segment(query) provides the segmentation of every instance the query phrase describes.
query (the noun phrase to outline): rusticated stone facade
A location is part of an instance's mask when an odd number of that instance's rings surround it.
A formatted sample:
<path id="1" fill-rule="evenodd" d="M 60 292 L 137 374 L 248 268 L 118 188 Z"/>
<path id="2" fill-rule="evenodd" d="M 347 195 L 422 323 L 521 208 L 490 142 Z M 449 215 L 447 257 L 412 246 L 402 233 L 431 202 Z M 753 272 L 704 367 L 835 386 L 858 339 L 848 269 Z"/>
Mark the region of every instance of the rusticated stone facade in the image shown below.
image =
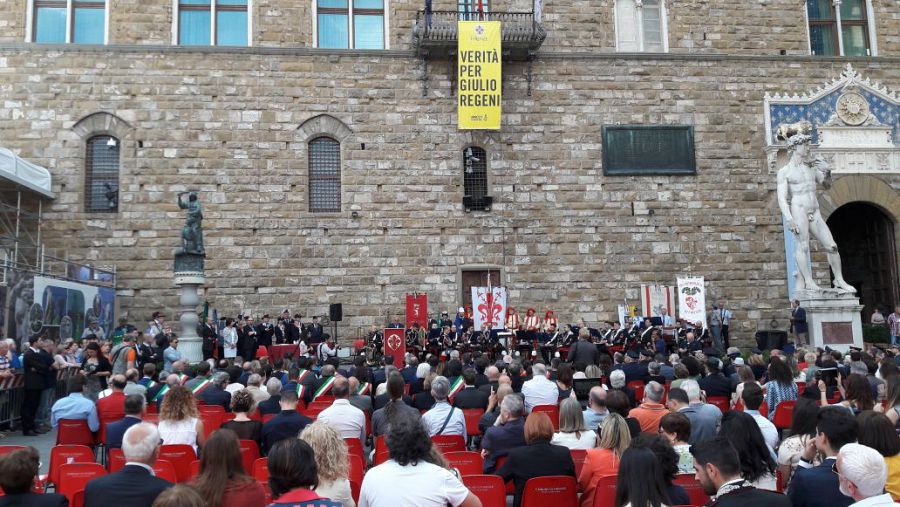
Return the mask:
<path id="1" fill-rule="evenodd" d="M 862 74 L 896 89 L 900 80 L 900 6 L 891 0 L 873 0 L 880 57 L 863 59 L 809 57 L 802 2 L 667 2 L 670 54 L 616 55 L 611 0 L 600 0 L 587 9 L 575 1 L 546 2 L 544 17 L 549 36 L 533 65 L 533 93 L 529 96 L 525 62 L 504 64 L 503 129 L 498 132 L 459 132 L 446 62 L 428 62 L 428 96 L 422 97 L 423 64 L 411 51 L 411 29 L 418 3 L 390 2 L 391 50 L 370 52 L 311 50 L 310 2 L 275 0 L 253 2 L 253 48 L 170 48 L 172 1 L 112 0 L 110 43 L 136 46 L 84 47 L 23 44 L 25 0 L 11 0 L 0 14 L 0 91 L 0 144 L 52 170 L 57 198 L 46 213 L 45 238 L 52 250 L 118 270 L 121 310 L 139 323 L 156 309 L 178 307 L 170 268 L 183 219 L 175 201 L 178 191 L 199 190 L 203 202 L 208 284 L 203 297 L 227 315 L 245 309 L 272 313 L 286 307 L 309 314 L 325 314 L 329 302 L 343 302 L 345 319 L 355 328 L 401 313 L 405 292 L 427 292 L 433 313 L 460 305 L 460 269 L 472 266 L 500 267 L 514 307 L 554 308 L 564 321 L 611 319 L 623 298 L 636 305 L 640 283 L 674 283 L 677 274 L 705 275 L 712 299 L 727 300 L 736 313 L 732 334 L 744 340 L 776 318 L 786 326 L 786 283 L 783 234 L 775 196 L 775 177 L 766 164 L 763 97 L 767 93 L 804 93 L 839 75 L 847 60 Z M 601 170 L 601 126 L 613 124 L 693 124 L 698 172 L 691 176 L 607 177 Z M 104 129 L 122 141 L 119 213 L 84 213 L 84 140 Z M 340 213 L 309 213 L 306 142 L 322 133 L 341 141 L 342 204 Z M 492 211 L 465 213 L 462 206 L 462 150 L 473 143 L 487 150 Z M 900 199 L 900 174 L 859 177 L 879 179 Z M 813 256 L 819 280 L 829 277 L 823 255 Z M 514 4 L 507 10 L 528 10 L 531 6 Z"/>

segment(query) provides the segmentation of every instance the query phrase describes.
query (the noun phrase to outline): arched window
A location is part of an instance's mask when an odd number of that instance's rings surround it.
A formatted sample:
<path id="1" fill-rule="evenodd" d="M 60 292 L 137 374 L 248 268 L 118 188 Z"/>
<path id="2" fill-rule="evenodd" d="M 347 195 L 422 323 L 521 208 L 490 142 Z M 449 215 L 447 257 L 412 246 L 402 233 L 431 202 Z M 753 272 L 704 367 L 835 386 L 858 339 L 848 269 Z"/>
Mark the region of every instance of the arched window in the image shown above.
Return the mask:
<path id="1" fill-rule="evenodd" d="M 325 136 L 315 138 L 308 143 L 309 153 L 309 212 L 339 212 L 341 208 L 341 167 L 340 144 L 337 140 Z"/>
<path id="2" fill-rule="evenodd" d="M 479 210 L 489 211 L 493 200 L 488 195 L 487 168 L 487 158 L 486 151 L 482 148 L 475 146 L 471 146 L 464 149 L 462 155 L 463 161 L 464 195 L 463 204 L 466 211 Z"/>
<path id="3" fill-rule="evenodd" d="M 88 139 L 86 144 L 85 175 L 85 212 L 118 212 L 120 154 L 120 142 L 116 137 L 105 135 L 98 135 Z"/>

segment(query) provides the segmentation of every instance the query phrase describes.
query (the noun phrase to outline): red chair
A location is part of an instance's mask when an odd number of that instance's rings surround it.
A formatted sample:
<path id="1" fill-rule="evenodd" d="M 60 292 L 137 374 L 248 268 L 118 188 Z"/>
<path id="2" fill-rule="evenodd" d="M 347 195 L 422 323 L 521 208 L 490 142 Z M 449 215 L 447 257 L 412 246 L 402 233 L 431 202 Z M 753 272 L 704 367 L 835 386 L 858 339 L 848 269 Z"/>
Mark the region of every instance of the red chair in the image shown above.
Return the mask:
<path id="1" fill-rule="evenodd" d="M 198 407 L 200 414 L 219 414 L 223 415 L 227 413 L 223 406 L 219 405 L 199 405 Z"/>
<path id="2" fill-rule="evenodd" d="M 316 397 L 314 401 L 327 402 L 328 404 L 329 405 L 335 401 L 335 399 L 333 395 L 321 395 L 317 397 Z"/>
<path id="3" fill-rule="evenodd" d="M 264 424 L 268 423 L 268 422 L 274 418 L 277 414 L 266 414 L 262 416 L 261 421 Z"/>
<path id="4" fill-rule="evenodd" d="M 387 450 L 383 451 L 377 451 L 374 458 L 373 465 L 377 466 L 385 462 L 389 459 L 389 454 Z"/>
<path id="5" fill-rule="evenodd" d="M 177 482 L 185 482 L 189 480 L 191 476 L 191 463 L 197 459 L 197 455 L 192 446 L 183 444 L 160 445 L 159 459 L 170 462 L 174 467 Z"/>
<path id="6" fill-rule="evenodd" d="M 703 488 L 693 474 L 678 474 L 673 482 L 675 484 L 682 486 L 686 491 L 692 504 L 699 505 L 704 505 L 708 502 L 709 498 L 703 490 Z"/>
<path id="7" fill-rule="evenodd" d="M 158 459 L 154 464 L 153 468 L 155 476 L 173 483 L 179 482 L 178 481 L 177 473 L 174 465 L 170 461 Z"/>
<path id="8" fill-rule="evenodd" d="M 371 415 L 369 412 L 365 412 L 366 427 L 365 432 L 366 430 L 366 436 L 368 436 L 372 435 Z"/>
<path id="9" fill-rule="evenodd" d="M 586 450 L 582 449 L 571 449 L 570 452 L 573 462 L 575 466 L 575 476 L 580 478 L 581 471 L 584 463 L 586 459 Z"/>
<path id="10" fill-rule="evenodd" d="M 257 349 L 255 356 L 256 358 L 263 357 L 268 357 L 269 354 L 266 346 L 260 345 Z"/>
<path id="11" fill-rule="evenodd" d="M 245 472 L 249 473 L 253 468 L 255 461 L 261 457 L 260 449 L 256 441 L 250 440 L 240 440 L 240 444 L 242 461 Z"/>
<path id="12" fill-rule="evenodd" d="M 70 507 L 83 507 L 84 503 L 84 490 L 80 490 L 75 492 L 72 503 L 71 502 Z"/>
<path id="13" fill-rule="evenodd" d="M 784 493 L 784 477 L 780 469 L 776 469 L 776 491 L 779 493 Z"/>
<path id="14" fill-rule="evenodd" d="M 360 439 L 356 438 L 344 438 L 344 440 L 347 445 L 349 454 L 353 455 L 357 455 L 361 457 L 365 456 L 364 448 Z"/>
<path id="15" fill-rule="evenodd" d="M 457 452 L 448 452 L 444 453 L 444 457 L 449 463 L 451 467 L 456 468 L 459 472 L 460 476 L 473 475 L 479 475 L 483 474 L 483 458 L 479 452 L 469 451 Z"/>
<path id="16" fill-rule="evenodd" d="M 436 435 L 431 437 L 432 443 L 443 453 L 458 451 L 466 451 L 466 445 L 464 437 L 460 435 Z"/>
<path id="17" fill-rule="evenodd" d="M 775 414 L 772 421 L 778 430 L 790 429 L 793 416 L 793 410 L 796 402 L 794 399 L 789 401 L 781 401 L 775 408 Z"/>
<path id="18" fill-rule="evenodd" d="M 266 483 L 269 477 L 268 464 L 267 458 L 258 458 L 254 463 L 252 469 L 252 476 L 259 482 Z"/>
<path id="19" fill-rule="evenodd" d="M 320 398 L 311 402 L 306 408 L 307 411 L 312 410 L 318 410 L 317 414 L 323 410 L 328 408 L 332 405 L 333 401 L 322 401 Z"/>
<path id="20" fill-rule="evenodd" d="M 387 449 L 384 435 L 381 435 L 377 437 L 376 436 L 374 445 L 376 454 L 383 451 L 387 453 Z"/>
<path id="21" fill-rule="evenodd" d="M 73 463 L 63 464 L 59 469 L 59 477 L 56 483 L 56 492 L 64 495 L 69 500 L 70 504 L 74 504 L 74 497 L 76 492 L 84 490 L 87 483 L 91 480 L 106 474 L 106 470 L 99 463 Z"/>
<path id="22" fill-rule="evenodd" d="M 554 428 L 554 431 L 559 431 L 559 413 L 558 406 L 554 405 L 538 405 L 532 408 L 531 413 L 536 413 L 541 412 L 545 413 L 549 416 Z"/>
<path id="23" fill-rule="evenodd" d="M 462 477 L 462 481 L 472 494 L 479 498 L 483 507 L 506 507 L 506 488 L 504 484 L 503 479 L 495 475 L 470 475 Z"/>
<path id="24" fill-rule="evenodd" d="M 123 452 L 120 448 L 110 448 L 107 453 L 107 466 L 109 473 L 114 473 L 120 471 L 124 466 L 126 462 Z"/>
<path id="25" fill-rule="evenodd" d="M 0 445 L 0 456 L 19 450 L 27 449 L 27 446 L 21 445 Z"/>
<path id="26" fill-rule="evenodd" d="M 354 481 L 361 485 L 363 479 L 365 467 L 365 461 L 362 456 L 354 455 L 349 455 L 349 468 L 348 477 L 351 482 Z"/>
<path id="27" fill-rule="evenodd" d="M 646 384 L 642 381 L 631 381 L 626 384 L 626 386 L 632 388 L 635 394 L 635 399 L 639 404 L 643 399 L 644 392 Z"/>
<path id="28" fill-rule="evenodd" d="M 556 507 L 578 507 L 577 486 L 575 478 L 568 476 L 545 476 L 530 479 L 526 482 L 522 497 L 521 507 L 542 507 L 546 505 L 552 505 Z"/>
<path id="29" fill-rule="evenodd" d="M 96 444 L 93 432 L 90 429 L 86 420 L 62 419 L 58 421 L 56 445 L 79 445 L 93 448 Z"/>
<path id="30" fill-rule="evenodd" d="M 191 463 L 191 467 L 190 468 L 191 472 L 190 478 L 193 479 L 197 477 L 199 475 L 200 471 L 200 460 L 196 460 Z"/>
<path id="31" fill-rule="evenodd" d="M 203 424 L 203 429 L 204 437 L 208 439 L 214 431 L 218 430 L 224 422 L 228 420 L 230 414 L 211 412 L 201 412 L 200 417 Z"/>
<path id="32" fill-rule="evenodd" d="M 463 409 L 467 433 L 467 436 L 476 436 L 481 434 L 478 424 L 485 411 L 481 409 Z"/>
<path id="33" fill-rule="evenodd" d="M 80 445 L 57 445 L 51 449 L 49 467 L 48 482 L 53 484 L 59 487 L 60 475 L 59 476 L 62 465 L 77 463 L 95 463 L 95 458 L 93 452 L 89 447 Z"/>
<path id="34" fill-rule="evenodd" d="M 321 412 L 325 410 L 328 407 L 314 407 L 310 406 L 303 410 L 298 410 L 301 414 L 313 420 L 315 420 Z"/>
<path id="35" fill-rule="evenodd" d="M 600 478 L 594 491 L 593 507 L 614 507 L 615 503 L 615 498 L 617 478 L 616 476 L 609 476 Z"/>
<path id="36" fill-rule="evenodd" d="M 714 405 L 720 409 L 724 413 L 730 409 L 730 399 L 725 396 L 712 396 L 707 398 L 707 403 Z"/>
<path id="37" fill-rule="evenodd" d="M 350 480 L 351 491 L 351 495 L 355 503 L 358 505 L 361 487 L 361 483 L 353 480 Z"/>
<path id="38" fill-rule="evenodd" d="M 768 417 L 768 408 L 767 403 L 763 402 L 759 407 L 759 411 L 760 415 L 764 417 Z"/>
<path id="39" fill-rule="evenodd" d="M 500 456 L 495 461 L 494 473 L 497 473 L 502 467 L 507 459 L 507 456 Z M 506 483 L 506 491 L 507 495 L 515 495 L 515 486 L 512 480 Z"/>

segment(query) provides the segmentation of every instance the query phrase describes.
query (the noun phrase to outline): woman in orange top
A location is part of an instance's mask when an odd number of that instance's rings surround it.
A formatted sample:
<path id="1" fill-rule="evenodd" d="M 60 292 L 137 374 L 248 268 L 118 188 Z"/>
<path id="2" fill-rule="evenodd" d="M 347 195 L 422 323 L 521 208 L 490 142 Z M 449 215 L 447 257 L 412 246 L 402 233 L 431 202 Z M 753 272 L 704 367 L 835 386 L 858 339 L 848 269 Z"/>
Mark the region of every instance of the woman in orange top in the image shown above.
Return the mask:
<path id="1" fill-rule="evenodd" d="M 587 450 L 586 458 L 583 465 L 579 479 L 579 484 L 584 493 L 581 498 L 581 507 L 592 507 L 594 503 L 594 497 L 599 480 L 604 477 L 615 477 L 618 473 L 620 457 L 629 446 L 631 441 L 630 431 L 624 418 L 617 414 L 611 412 L 600 425 L 598 444 L 596 448 Z"/>

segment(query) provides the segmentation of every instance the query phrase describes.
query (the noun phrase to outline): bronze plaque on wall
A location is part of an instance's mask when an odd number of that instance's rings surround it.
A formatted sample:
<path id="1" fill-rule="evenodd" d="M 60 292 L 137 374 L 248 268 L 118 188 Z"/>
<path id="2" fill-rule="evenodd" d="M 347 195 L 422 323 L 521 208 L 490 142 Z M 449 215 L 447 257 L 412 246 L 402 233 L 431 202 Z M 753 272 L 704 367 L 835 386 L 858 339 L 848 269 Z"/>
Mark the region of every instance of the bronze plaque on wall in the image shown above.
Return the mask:
<path id="1" fill-rule="evenodd" d="M 822 328 L 823 343 L 827 345 L 834 345 L 853 344 L 854 340 L 853 341 L 852 322 L 824 322 L 821 324 Z"/>

